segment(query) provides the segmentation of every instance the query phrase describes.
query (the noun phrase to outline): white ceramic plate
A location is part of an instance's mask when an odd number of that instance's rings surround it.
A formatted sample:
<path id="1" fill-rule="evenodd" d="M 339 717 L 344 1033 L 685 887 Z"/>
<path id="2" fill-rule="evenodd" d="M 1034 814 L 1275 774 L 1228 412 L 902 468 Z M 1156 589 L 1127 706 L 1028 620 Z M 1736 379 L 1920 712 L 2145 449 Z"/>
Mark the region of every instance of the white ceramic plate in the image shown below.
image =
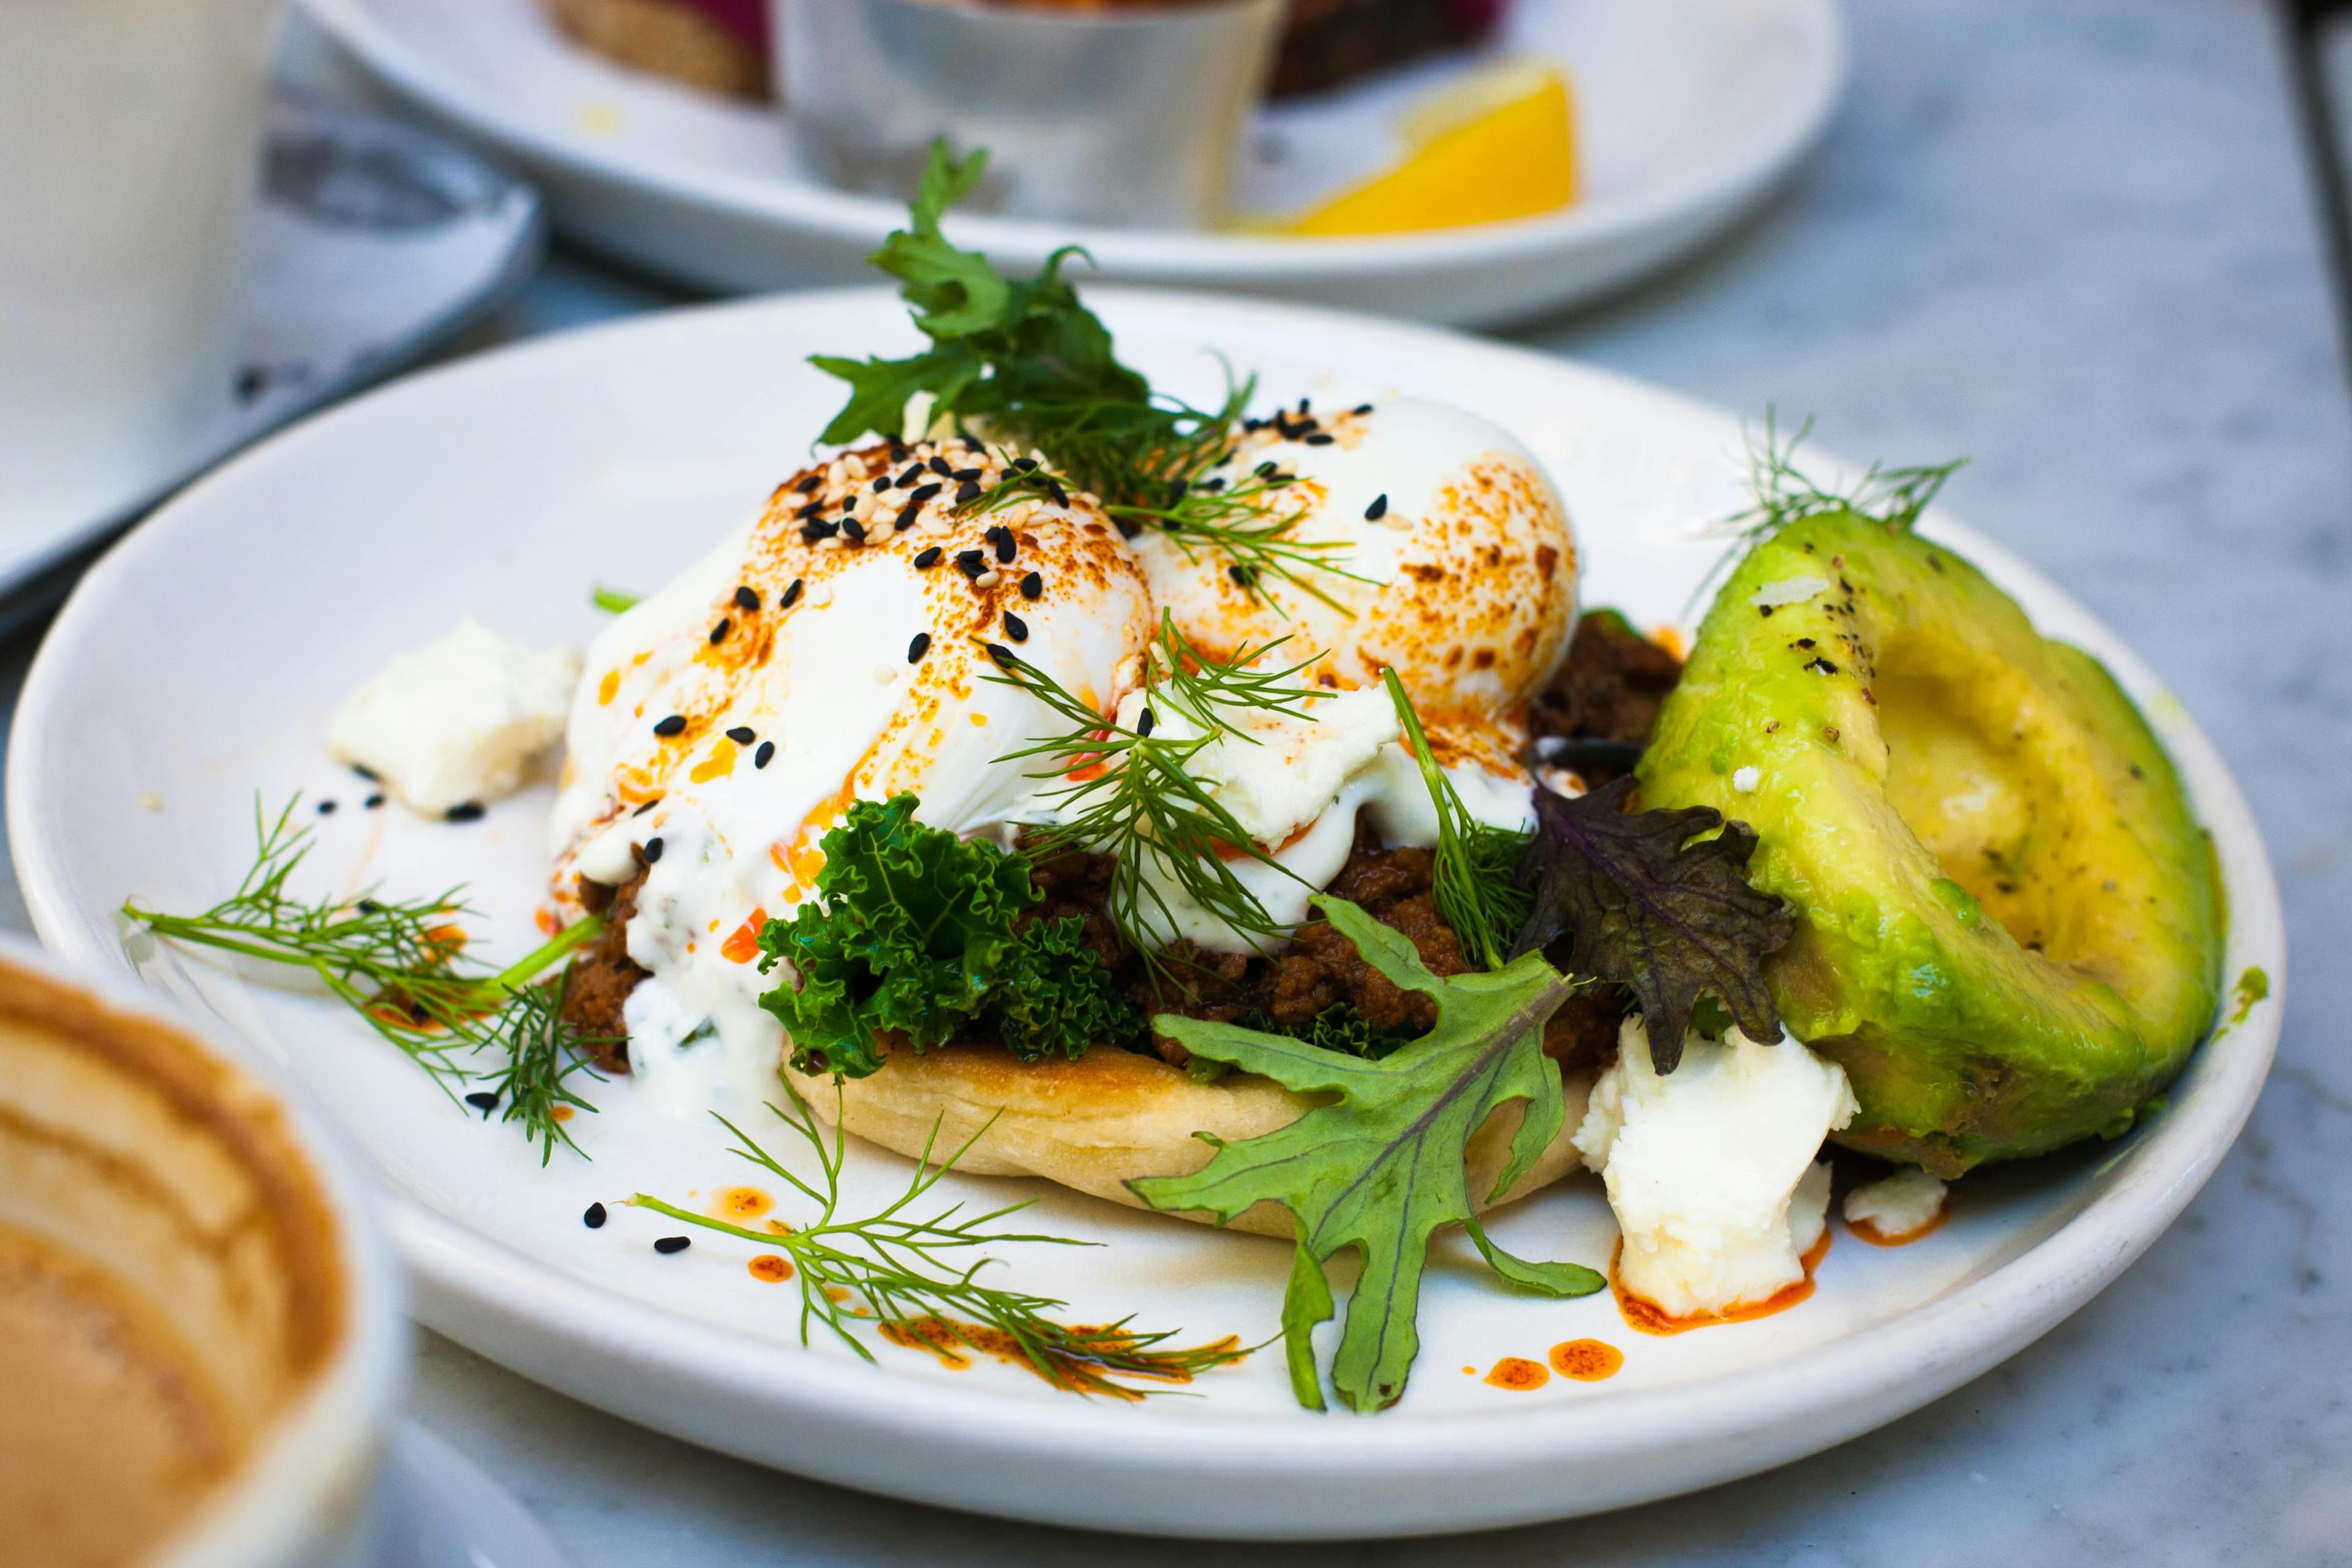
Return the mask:
<path id="1" fill-rule="evenodd" d="M 1833 0 L 1521 0 L 1502 46 L 1565 61 L 1577 87 L 1585 198 L 1558 216 L 1422 236 L 1310 240 L 1068 226 L 1000 218 L 965 218 L 949 226 L 959 241 L 1028 268 L 1061 245 L 1085 245 L 1108 280 L 1256 292 L 1453 323 L 1491 322 L 1590 299 L 1686 255 L 1754 208 L 1816 142 L 1836 101 L 1845 68 L 1844 32 Z M 904 216 L 899 205 L 813 184 L 798 174 L 772 113 L 625 71 L 568 44 L 543 17 L 539 0 L 307 0 L 310 12 L 410 108 L 485 140 L 512 158 L 545 190 L 559 226 L 601 248 L 670 276 L 722 290 L 856 281 L 862 259 Z M 1282 135 L 1286 110 L 1276 110 L 1260 128 Z"/>
<path id="2" fill-rule="evenodd" d="M 2043 626 L 2106 657 L 2175 750 L 2216 838 L 2235 918 L 2228 973 L 2266 968 L 2273 995 L 2196 1058 L 2165 1116 L 2122 1142 L 1969 1178 L 1947 1228 L 1899 1251 L 1839 1240 L 1809 1302 L 1769 1320 L 1655 1340 L 1629 1331 L 1608 1295 L 1564 1303 L 1507 1293 L 1448 1243 L 1424 1295 L 1422 1357 L 1402 1405 L 1378 1417 L 1306 1415 L 1292 1404 L 1277 1353 L 1138 1406 L 1079 1399 L 993 1363 L 960 1374 L 887 1345 L 870 1367 L 832 1343 L 799 1348 L 786 1288 L 753 1280 L 743 1250 L 709 1235 L 675 1258 L 648 1249 L 673 1225 L 629 1209 L 592 1233 L 580 1213 L 637 1190 L 700 1202 L 746 1174 L 712 1128 L 659 1116 L 617 1082 L 595 1089 L 603 1113 L 573 1122 L 593 1162 L 563 1155 L 544 1171 L 511 1129 L 480 1123 L 332 1005 L 163 960 L 148 974 L 252 1034 L 341 1121 L 383 1177 L 425 1322 L 552 1387 L 696 1441 L 846 1485 L 1054 1522 L 1228 1536 L 1373 1536 L 1508 1524 L 1652 1499 L 1767 1468 L 1864 1431 L 1953 1389 L 2044 1331 L 2121 1272 L 2194 1194 L 2248 1114 L 2273 1049 L 2284 950 L 2273 878 L 2243 800 L 2210 747 L 2138 661 L 2075 605 L 1990 542 L 1940 519 L 1932 527 L 2011 586 Z M 650 590 L 695 556 L 800 461 L 838 397 L 806 353 L 894 352 L 917 341 L 895 297 L 872 289 L 676 313 L 517 347 L 408 380 L 286 433 L 206 479 L 146 523 L 90 574 L 51 632 L 21 699 L 7 775 L 10 839 L 33 918 L 48 943 L 89 965 L 125 966 L 113 912 L 129 895 L 186 910 L 222 897 L 248 863 L 255 796 L 324 795 L 314 890 L 379 879 L 407 893 L 472 882 L 490 949 L 523 949 L 544 883 L 544 788 L 459 827 L 359 808 L 363 788 L 327 763 L 319 736 L 331 705 L 392 651 L 440 633 L 463 610 L 532 641 L 588 637 L 592 584 Z M 1643 623 L 1677 621 L 1723 542 L 1702 531 L 1741 500 L 1741 434 L 1735 419 L 1596 371 L 1426 329 L 1267 303 L 1105 289 L 1096 296 L 1127 354 L 1160 384 L 1198 398 L 1217 389 L 1221 347 L 1262 373 L 1269 399 L 1416 395 L 1454 401 L 1508 425 L 1549 463 L 1580 528 L 1588 603 L 1621 605 Z M 993 1203 L 1034 1194 L 1041 1228 L 1109 1246 L 1009 1253 L 1002 1278 L 1070 1301 L 1075 1321 L 1126 1315 L 1202 1338 L 1273 1333 L 1289 1248 L 1120 1209 L 1032 1183 L 950 1178 L 955 1194 Z M 1580 1177 L 1515 1207 L 1494 1228 L 1520 1255 L 1602 1261 L 1613 1229 L 1597 1184 Z M 1483 1382 L 1494 1362 L 1590 1335 L 1625 1350 L 1616 1379 L 1507 1394 Z M 869 1198 L 905 1180 L 903 1161 L 859 1147 L 852 1186 Z"/>

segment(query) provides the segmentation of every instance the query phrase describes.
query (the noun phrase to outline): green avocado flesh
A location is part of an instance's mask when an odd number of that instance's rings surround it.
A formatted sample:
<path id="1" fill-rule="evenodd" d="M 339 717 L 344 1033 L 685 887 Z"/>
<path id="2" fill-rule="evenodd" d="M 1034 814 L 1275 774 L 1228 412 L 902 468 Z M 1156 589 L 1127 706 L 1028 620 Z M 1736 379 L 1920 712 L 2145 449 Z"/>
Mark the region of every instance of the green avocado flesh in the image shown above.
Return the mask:
<path id="1" fill-rule="evenodd" d="M 1964 560 L 1909 532 L 1843 510 L 1798 521 L 1755 547 L 1716 599 L 1638 771 L 1644 806 L 1711 805 L 1760 835 L 1751 878 L 1800 912 L 1799 932 L 1766 969 L 1789 1030 L 1847 1070 L 1862 1110 L 1840 1141 L 1949 1176 L 1987 1160 L 2029 1155 L 2129 1126 L 2134 1111 L 2172 1079 L 2214 1020 L 2225 924 L 2214 859 L 2174 768 L 2136 707 L 2095 658 L 2038 635 L 2018 605 Z"/>

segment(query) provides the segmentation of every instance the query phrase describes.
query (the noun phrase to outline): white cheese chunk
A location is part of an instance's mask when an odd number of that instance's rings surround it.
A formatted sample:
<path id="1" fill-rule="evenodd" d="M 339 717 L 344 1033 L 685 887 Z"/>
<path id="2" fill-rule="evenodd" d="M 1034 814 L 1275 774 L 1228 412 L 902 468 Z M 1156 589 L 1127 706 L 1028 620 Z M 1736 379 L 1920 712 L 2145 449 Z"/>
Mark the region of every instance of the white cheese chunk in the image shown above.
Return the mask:
<path id="1" fill-rule="evenodd" d="M 352 694 L 330 719 L 325 739 L 336 759 L 372 773 L 405 805 L 434 816 L 467 803 L 486 804 L 515 791 L 532 759 L 561 737 L 581 664 L 572 649 L 535 650 L 504 639 L 467 616 L 439 640 L 395 657 Z"/>
<path id="2" fill-rule="evenodd" d="M 1617 1271 L 1625 1288 L 1677 1318 L 1717 1312 L 1766 1300 L 1803 1278 L 1801 1256 L 1821 1235 L 1826 1213 L 1828 1171 L 1814 1161 L 1827 1133 L 1848 1123 L 1858 1108 L 1843 1070 L 1790 1038 L 1770 1047 L 1751 1042 L 1735 1027 L 1718 1044 L 1693 1035 L 1676 1070 L 1663 1077 L 1654 1070 L 1644 1026 L 1634 1016 L 1622 1027 L 1619 1060 L 1601 1075 L 1574 1140 L 1589 1168 L 1601 1173 L 1624 1240 Z"/>
<path id="3" fill-rule="evenodd" d="M 1945 1183 L 1918 1167 L 1905 1167 L 1878 1181 L 1853 1189 L 1843 1201 L 1843 1214 L 1849 1225 L 1865 1226 L 1882 1239 L 1903 1239 L 1931 1226 L 1942 1213 L 1948 1194 Z"/>

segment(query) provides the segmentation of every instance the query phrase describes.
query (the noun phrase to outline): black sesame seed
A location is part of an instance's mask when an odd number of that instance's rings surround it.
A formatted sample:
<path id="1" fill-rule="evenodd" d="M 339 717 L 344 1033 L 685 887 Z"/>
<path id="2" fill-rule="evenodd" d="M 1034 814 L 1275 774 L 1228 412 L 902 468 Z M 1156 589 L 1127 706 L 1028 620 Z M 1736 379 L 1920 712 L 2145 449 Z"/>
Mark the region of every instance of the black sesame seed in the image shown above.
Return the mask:
<path id="1" fill-rule="evenodd" d="M 965 480 L 959 484 L 954 502 L 960 506 L 966 505 L 977 499 L 981 493 L 981 487 L 976 481 Z"/>
<path id="2" fill-rule="evenodd" d="M 838 526 L 834 522 L 819 520 L 803 523 L 800 531 L 804 542 L 813 544 L 838 533 Z"/>
<path id="3" fill-rule="evenodd" d="M 715 646 L 724 640 L 731 629 L 731 617 L 722 617 L 712 628 L 708 637 L 709 643 Z"/>
<path id="4" fill-rule="evenodd" d="M 686 720 L 682 715 L 671 714 L 656 722 L 652 729 L 657 736 L 669 737 L 682 732 L 686 726 Z"/>
<path id="5" fill-rule="evenodd" d="M 1022 458 L 1014 460 L 1011 466 L 1014 470 L 1024 473 L 1034 472 L 1039 466 L 1037 460 L 1032 458 Z"/>
<path id="6" fill-rule="evenodd" d="M 1069 505 L 1069 500 L 1066 493 L 1062 485 L 1048 475 L 1041 479 L 1049 499 L 1058 507 L 1066 509 Z"/>
<path id="7" fill-rule="evenodd" d="M 956 564 L 968 577 L 976 578 L 986 567 L 985 552 L 976 549 L 960 552 L 955 558 Z"/>
<path id="8" fill-rule="evenodd" d="M 1006 633 L 1015 643 L 1025 642 L 1029 634 L 1026 623 L 1017 615 L 1008 609 L 1003 615 L 1003 619 Z"/>
<path id="9" fill-rule="evenodd" d="M 913 526 L 918 520 L 921 510 L 921 503 L 910 503 L 903 508 L 898 514 L 894 521 L 894 531 L 904 531 Z"/>
<path id="10" fill-rule="evenodd" d="M 1032 570 L 1020 582 L 1020 591 L 1025 599 L 1035 601 L 1041 597 L 1044 587 L 1041 574 Z"/>
<path id="11" fill-rule="evenodd" d="M 886 473 L 874 480 L 871 486 L 872 492 L 878 495 L 886 492 L 893 487 L 895 482 L 893 477 Z"/>
<path id="12" fill-rule="evenodd" d="M 1180 477 L 1170 481 L 1165 504 L 1171 507 L 1183 499 L 1190 488 L 1189 482 L 1184 479 Z"/>
<path id="13" fill-rule="evenodd" d="M 1009 529 L 999 526 L 989 531 L 987 537 L 993 546 L 997 561 L 1002 563 L 1010 563 L 1014 560 L 1017 550 L 1017 540 Z"/>
<path id="14" fill-rule="evenodd" d="M 691 1245 L 691 1238 L 685 1236 L 672 1236 L 659 1238 L 653 1243 L 654 1250 L 665 1256 L 679 1253 L 687 1249 Z"/>
<path id="15" fill-rule="evenodd" d="M 317 805 L 317 812 L 322 816 L 333 814 L 337 808 L 337 802 L 331 798 L 320 800 Z"/>
<path id="16" fill-rule="evenodd" d="M 764 769 L 772 758 L 776 748 L 772 742 L 761 742 L 754 754 L 753 758 L 755 769 Z"/>
<path id="17" fill-rule="evenodd" d="M 841 521 L 840 528 L 842 532 L 855 542 L 861 544 L 866 542 L 866 532 L 863 525 L 854 518 L 845 518 Z"/>
<path id="18" fill-rule="evenodd" d="M 807 521 L 821 516 L 824 509 L 824 503 L 821 501 L 813 501 L 797 509 L 793 514 L 797 520 Z"/>
<path id="19" fill-rule="evenodd" d="M 738 726 L 730 728 L 725 731 L 726 737 L 740 745 L 750 745 L 757 739 L 755 731 L 747 726 Z"/>
<path id="20" fill-rule="evenodd" d="M 1306 436 L 1304 444 L 1310 447 L 1325 447 L 1335 444 L 1335 437 L 1328 434 L 1318 433 Z"/>
<path id="21" fill-rule="evenodd" d="M 919 632 L 911 639 L 908 648 L 907 659 L 909 664 L 921 662 L 931 646 L 931 635 L 928 632 Z"/>
<path id="22" fill-rule="evenodd" d="M 943 487 L 936 483 L 920 486 L 911 492 L 910 503 L 919 507 L 930 501 L 942 492 Z"/>
<path id="23" fill-rule="evenodd" d="M 909 466 L 895 481 L 896 487 L 901 489 L 913 489 L 926 470 L 920 463 Z"/>
<path id="24" fill-rule="evenodd" d="M 1273 460 L 1268 460 L 1260 464 L 1254 471 L 1258 478 L 1271 478 L 1276 471 L 1277 466 Z"/>
<path id="25" fill-rule="evenodd" d="M 373 782 L 379 780 L 379 775 L 373 771 L 362 764 L 353 763 L 351 770 L 362 778 Z"/>
<path id="26" fill-rule="evenodd" d="M 1378 521 L 1384 517 L 1388 510 L 1389 500 L 1388 495 L 1384 492 L 1375 498 L 1368 506 L 1364 514 L 1366 521 Z"/>
<path id="27" fill-rule="evenodd" d="M 583 1223 L 589 1228 L 603 1228 L 608 1217 L 606 1208 L 601 1202 L 592 1203 L 583 1214 Z"/>
<path id="28" fill-rule="evenodd" d="M 1016 657 L 1011 649 L 1000 644 L 991 642 L 983 645 L 989 656 L 1000 668 L 1012 668 L 1016 662 Z"/>
<path id="29" fill-rule="evenodd" d="M 1266 421 L 1255 418 L 1248 418 L 1244 421 L 1243 429 L 1247 433 L 1253 433 L 1265 426 Z"/>
<path id="30" fill-rule="evenodd" d="M 795 578 L 783 594 L 779 602 L 781 608 L 789 609 L 799 600 L 804 586 L 804 579 Z"/>
<path id="31" fill-rule="evenodd" d="M 943 477 L 950 476 L 954 470 L 943 456 L 936 454 L 929 458 L 927 467 L 934 473 Z"/>
<path id="32" fill-rule="evenodd" d="M 1137 728 L 1137 733 L 1141 737 L 1150 737 L 1156 727 L 1156 714 L 1148 705 L 1141 710 Z"/>
<path id="33" fill-rule="evenodd" d="M 642 816 L 653 809 L 659 803 L 660 797 L 656 796 L 642 804 L 632 813 L 633 816 Z"/>
<path id="34" fill-rule="evenodd" d="M 823 482 L 822 473 L 812 471 L 800 479 L 793 487 L 796 492 L 805 494 L 814 491 Z"/>
<path id="35" fill-rule="evenodd" d="M 449 808 L 445 814 L 445 820 L 450 823 L 466 823 L 480 820 L 486 814 L 486 808 L 479 802 L 467 802 Z"/>
<path id="36" fill-rule="evenodd" d="M 483 1090 L 467 1093 L 464 1098 L 467 1103 L 486 1112 L 495 1109 L 499 1102 L 499 1095 L 493 1091 Z"/>
<path id="37" fill-rule="evenodd" d="M 918 570 L 928 570 L 937 563 L 942 553 L 941 548 L 938 546 L 929 546 L 919 552 L 913 559 L 913 565 Z"/>
<path id="38" fill-rule="evenodd" d="M 894 436 L 888 438 L 887 446 L 893 462 L 906 461 L 910 450 L 903 439 Z"/>
<path id="39" fill-rule="evenodd" d="M 372 810 L 378 809 L 384 804 L 385 796 L 379 792 L 367 796 L 363 804 L 365 809 Z"/>
<path id="40" fill-rule="evenodd" d="M 952 471 L 948 477 L 961 482 L 969 483 L 977 481 L 983 477 L 983 469 L 977 468 L 967 468 Z"/>
<path id="41" fill-rule="evenodd" d="M 1222 478 L 1212 478 L 1202 482 L 1201 489 L 1211 493 L 1223 491 L 1226 486 L 1226 480 Z"/>
<path id="42" fill-rule="evenodd" d="M 1311 405 L 1310 397 L 1303 396 L 1299 400 L 1297 406 L 1298 413 L 1303 415 L 1308 412 Z"/>
<path id="43" fill-rule="evenodd" d="M 1237 563 L 1228 567 L 1229 577 L 1237 584 L 1248 589 L 1253 584 L 1255 575 L 1246 568 Z"/>
<path id="44" fill-rule="evenodd" d="M 659 836 L 655 836 L 647 840 L 643 847 L 642 852 L 645 861 L 649 865 L 658 862 L 662 856 L 664 848 L 664 839 Z"/>
<path id="45" fill-rule="evenodd" d="M 413 1022 L 423 1024 L 430 1021 L 431 1014 L 420 1004 L 411 1002 L 407 1010 Z"/>
<path id="46" fill-rule="evenodd" d="M 1114 519 L 1115 524 L 1123 538 L 1131 540 L 1139 536 L 1142 526 L 1134 521 L 1121 517 Z"/>
<path id="47" fill-rule="evenodd" d="M 1352 411 L 1356 416 L 1363 416 L 1370 415 L 1373 410 L 1374 405 L 1370 403 L 1364 403 L 1356 406 Z"/>
<path id="48" fill-rule="evenodd" d="M 761 607 L 761 597 L 755 591 L 747 586 L 739 586 L 734 592 L 733 602 L 740 609 L 746 612 L 756 613 Z"/>

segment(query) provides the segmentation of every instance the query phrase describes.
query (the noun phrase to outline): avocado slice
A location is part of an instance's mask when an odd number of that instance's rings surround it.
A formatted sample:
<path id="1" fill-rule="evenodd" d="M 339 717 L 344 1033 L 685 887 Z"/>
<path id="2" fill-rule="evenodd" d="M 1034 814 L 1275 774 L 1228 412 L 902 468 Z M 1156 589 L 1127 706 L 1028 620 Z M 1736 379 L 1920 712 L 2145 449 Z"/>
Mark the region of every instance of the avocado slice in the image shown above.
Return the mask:
<path id="1" fill-rule="evenodd" d="M 1846 1068 L 1862 1110 L 1840 1141 L 1950 1176 L 1988 1160 L 2033 1155 L 2096 1133 L 2115 1134 L 2174 1077 L 2213 1021 L 2219 995 L 2225 917 L 2213 855 L 2175 770 L 2138 710 L 2096 658 L 2037 634 L 2020 607 L 1969 563 L 1904 527 L 1840 508 L 1801 518 L 1758 542 L 1716 598 L 1638 770 L 1645 806 L 1710 805 L 1760 835 L 1751 877 L 1800 911 L 1799 935 L 1767 963 L 1767 978 L 1790 1031 Z"/>

